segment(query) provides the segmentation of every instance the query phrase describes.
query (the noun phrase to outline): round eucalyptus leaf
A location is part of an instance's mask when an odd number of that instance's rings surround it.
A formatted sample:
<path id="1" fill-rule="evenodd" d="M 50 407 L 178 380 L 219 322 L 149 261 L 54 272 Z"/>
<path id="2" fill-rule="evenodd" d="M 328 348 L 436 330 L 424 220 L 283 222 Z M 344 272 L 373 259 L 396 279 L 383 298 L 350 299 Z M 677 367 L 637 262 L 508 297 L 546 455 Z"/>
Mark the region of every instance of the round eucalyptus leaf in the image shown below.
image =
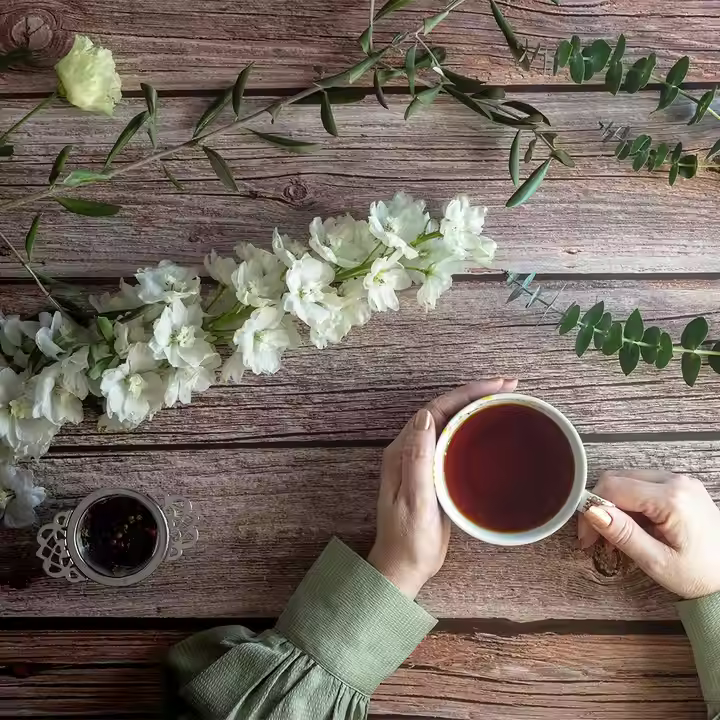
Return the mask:
<path id="1" fill-rule="evenodd" d="M 689 350 L 694 350 L 700 346 L 706 339 L 709 331 L 708 323 L 704 317 L 698 317 L 689 322 L 683 331 L 681 338 L 682 347 Z"/>
<path id="2" fill-rule="evenodd" d="M 635 370 L 639 362 L 640 356 L 640 349 L 638 345 L 634 343 L 625 343 L 619 351 L 619 360 L 622 371 L 627 376 Z"/>
<path id="3" fill-rule="evenodd" d="M 701 357 L 694 353 L 684 353 L 681 362 L 681 367 L 683 378 L 686 384 L 691 387 L 694 386 L 700 371 L 701 365 Z"/>

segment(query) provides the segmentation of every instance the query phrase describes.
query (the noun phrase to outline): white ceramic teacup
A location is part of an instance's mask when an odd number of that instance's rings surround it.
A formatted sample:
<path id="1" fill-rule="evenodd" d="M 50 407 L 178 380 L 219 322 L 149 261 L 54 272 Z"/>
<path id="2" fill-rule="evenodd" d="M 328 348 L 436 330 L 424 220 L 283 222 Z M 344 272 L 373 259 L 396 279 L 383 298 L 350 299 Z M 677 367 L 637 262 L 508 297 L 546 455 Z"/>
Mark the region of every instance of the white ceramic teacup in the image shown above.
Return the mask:
<path id="1" fill-rule="evenodd" d="M 548 403 L 531 396 L 515 393 L 509 393 L 488 396 L 471 403 L 456 414 L 447 424 L 438 441 L 434 457 L 433 471 L 435 487 L 438 499 L 445 512 L 456 525 L 471 536 L 492 544 L 510 546 L 529 544 L 543 539 L 558 531 L 576 512 L 584 512 L 592 505 L 611 505 L 613 504 L 591 493 L 586 489 L 587 475 L 587 458 L 582 442 L 575 428 L 561 412 Z M 457 507 L 448 491 L 444 471 L 446 451 L 453 436 L 468 418 L 490 407 L 509 404 L 529 407 L 542 413 L 553 420 L 562 431 L 570 444 L 574 460 L 574 477 L 571 491 L 565 503 L 555 516 L 540 526 L 520 532 L 499 532 L 478 525 L 464 515 Z"/>

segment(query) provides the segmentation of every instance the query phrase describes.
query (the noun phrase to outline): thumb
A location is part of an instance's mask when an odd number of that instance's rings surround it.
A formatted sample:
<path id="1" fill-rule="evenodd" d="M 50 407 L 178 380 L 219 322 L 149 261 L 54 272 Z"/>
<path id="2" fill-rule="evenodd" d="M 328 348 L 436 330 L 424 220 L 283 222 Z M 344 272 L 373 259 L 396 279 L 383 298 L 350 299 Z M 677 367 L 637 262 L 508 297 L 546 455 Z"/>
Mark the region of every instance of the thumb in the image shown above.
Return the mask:
<path id="1" fill-rule="evenodd" d="M 615 507 L 604 507 L 592 506 L 585 512 L 585 517 L 595 530 L 612 544 L 635 561 L 642 569 L 647 570 L 662 563 L 670 548 L 649 534 L 632 518 L 619 508 Z"/>

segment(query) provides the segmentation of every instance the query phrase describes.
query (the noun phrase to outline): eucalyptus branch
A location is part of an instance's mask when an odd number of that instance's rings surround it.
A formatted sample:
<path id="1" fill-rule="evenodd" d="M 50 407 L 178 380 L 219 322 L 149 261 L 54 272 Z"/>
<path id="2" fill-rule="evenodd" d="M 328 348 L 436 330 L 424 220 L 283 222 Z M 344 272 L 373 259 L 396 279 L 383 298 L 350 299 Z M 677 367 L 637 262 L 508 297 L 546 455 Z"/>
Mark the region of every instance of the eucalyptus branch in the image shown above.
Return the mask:
<path id="1" fill-rule="evenodd" d="M 641 358 L 648 364 L 660 369 L 667 367 L 672 359 L 680 356 L 682 376 L 687 385 L 693 386 L 697 380 L 704 358 L 711 369 L 720 374 L 720 342 L 707 341 L 709 327 L 705 317 L 697 317 L 691 320 L 684 329 L 679 343 L 674 343 L 669 333 L 656 326 L 645 327 L 640 311 L 636 308 L 625 321 L 614 320 L 603 301 L 597 303 L 583 314 L 579 305 L 573 302 L 563 310 L 555 306 L 560 292 L 550 301 L 542 297 L 544 290 L 540 284 L 533 288 L 534 272 L 526 277 L 509 271 L 506 275 L 508 285 L 513 288 L 507 302 L 511 302 L 523 296 L 528 297 L 527 308 L 537 303 L 546 308 L 544 315 L 551 312 L 558 316 L 558 332 L 563 335 L 577 329 L 575 348 L 577 356 L 581 357 L 592 346 L 608 356 L 617 354 L 623 374 L 628 375 L 636 369 Z"/>

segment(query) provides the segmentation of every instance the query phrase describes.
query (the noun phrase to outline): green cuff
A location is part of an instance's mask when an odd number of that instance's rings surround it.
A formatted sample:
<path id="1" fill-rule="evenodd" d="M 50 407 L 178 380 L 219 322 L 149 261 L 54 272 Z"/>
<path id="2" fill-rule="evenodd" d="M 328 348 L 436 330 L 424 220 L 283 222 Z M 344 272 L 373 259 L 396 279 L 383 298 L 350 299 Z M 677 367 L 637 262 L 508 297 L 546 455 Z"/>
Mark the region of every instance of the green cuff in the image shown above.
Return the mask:
<path id="1" fill-rule="evenodd" d="M 679 614 L 692 646 L 699 677 L 706 702 L 713 707 L 720 705 L 720 592 L 705 597 L 678 603 Z"/>
<path id="2" fill-rule="evenodd" d="M 373 567 L 334 537 L 300 584 L 277 623 L 276 629 L 299 648 L 311 656 L 326 670 L 361 693 L 371 695 L 380 683 L 394 672 L 436 624 L 436 620 L 405 595 Z"/>

